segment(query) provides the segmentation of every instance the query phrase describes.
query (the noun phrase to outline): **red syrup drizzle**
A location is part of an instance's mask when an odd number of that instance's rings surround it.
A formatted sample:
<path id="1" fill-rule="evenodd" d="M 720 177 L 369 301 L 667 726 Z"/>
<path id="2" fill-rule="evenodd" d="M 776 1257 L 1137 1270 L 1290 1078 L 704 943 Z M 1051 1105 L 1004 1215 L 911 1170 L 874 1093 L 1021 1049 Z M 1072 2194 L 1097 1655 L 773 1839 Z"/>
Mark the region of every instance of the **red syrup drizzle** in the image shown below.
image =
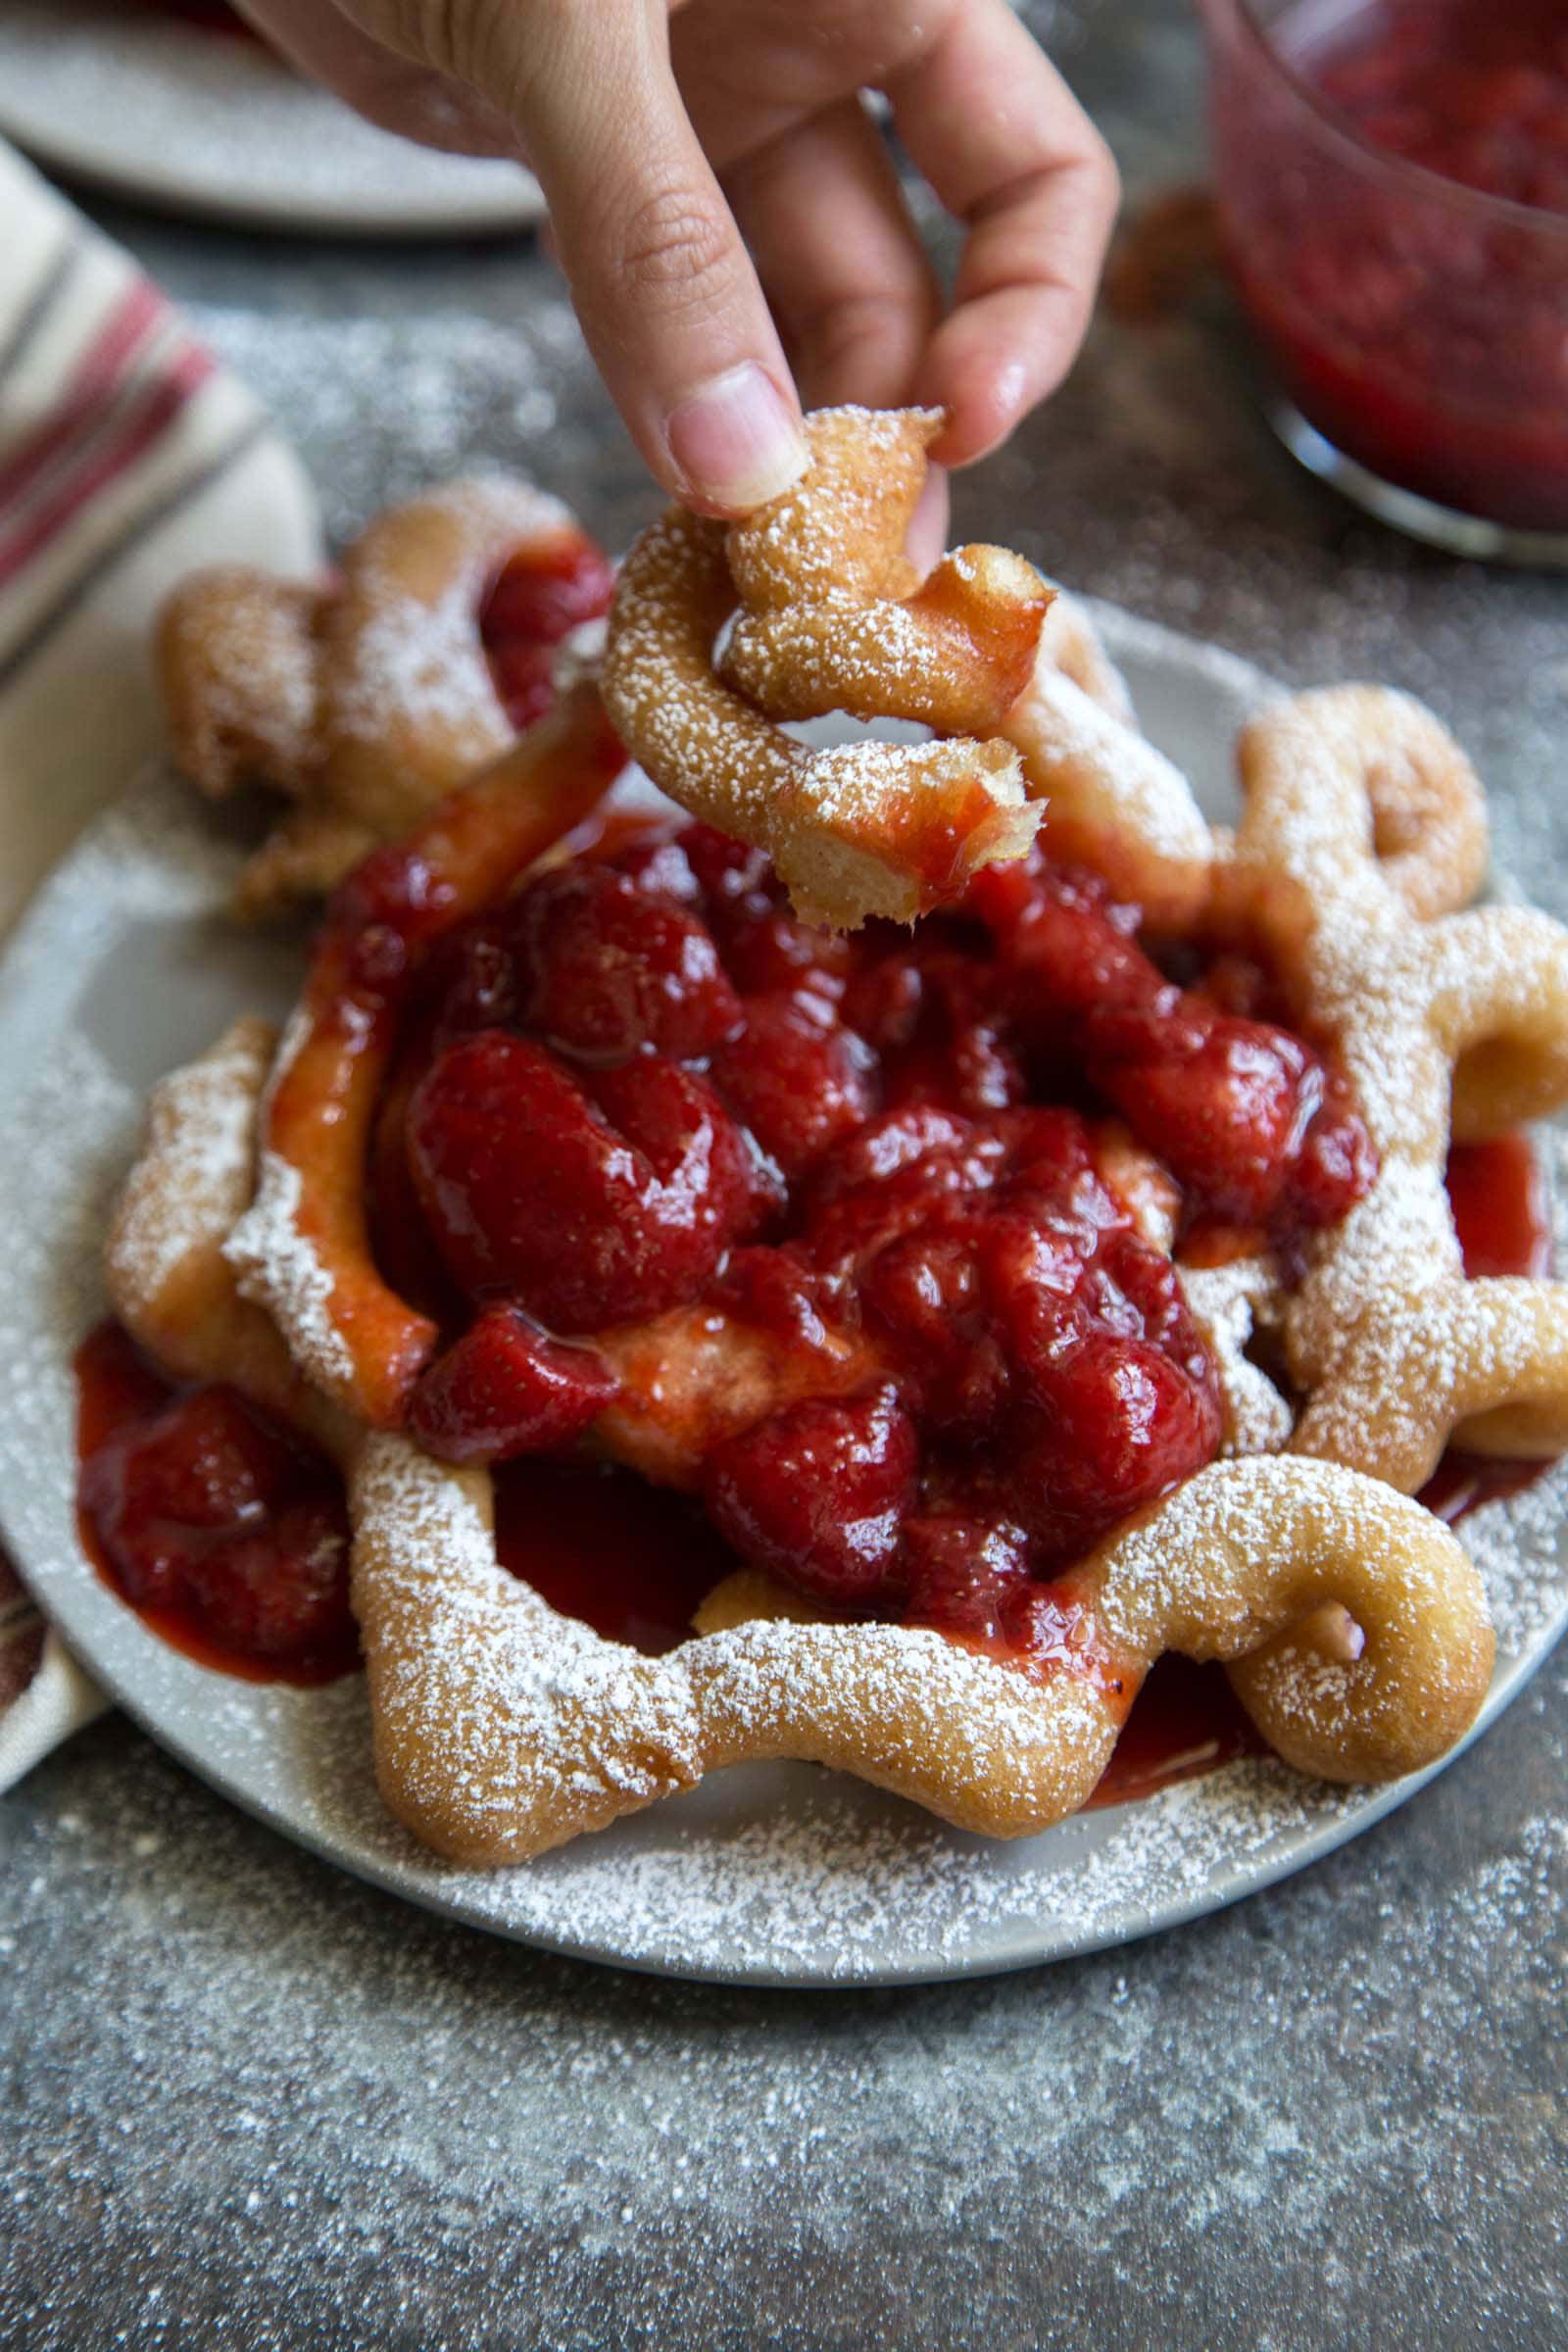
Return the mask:
<path id="1" fill-rule="evenodd" d="M 606 1638 L 656 1655 L 670 1651 L 690 1636 L 692 1615 L 710 1592 L 741 1564 L 693 1499 L 652 1486 L 635 1473 L 583 1459 L 546 1458 L 518 1460 L 496 1467 L 496 1539 L 500 1563 L 562 1613 L 580 1619 Z"/>
<path id="2" fill-rule="evenodd" d="M 1135 1700 L 1106 1768 L 1086 1810 L 1143 1798 L 1176 1783 L 1200 1776 L 1242 1756 L 1267 1752 L 1266 1744 L 1235 1696 L 1221 1665 L 1196 1663 L 1172 1652 L 1156 1661 Z"/>

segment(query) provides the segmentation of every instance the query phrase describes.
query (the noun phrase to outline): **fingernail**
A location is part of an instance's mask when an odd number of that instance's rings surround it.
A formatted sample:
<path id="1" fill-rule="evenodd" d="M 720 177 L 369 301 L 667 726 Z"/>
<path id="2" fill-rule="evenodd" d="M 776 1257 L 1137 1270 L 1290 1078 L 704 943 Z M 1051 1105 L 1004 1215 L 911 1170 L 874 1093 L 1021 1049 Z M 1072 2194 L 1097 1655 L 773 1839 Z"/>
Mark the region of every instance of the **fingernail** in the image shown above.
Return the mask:
<path id="1" fill-rule="evenodd" d="M 907 559 L 922 578 L 929 573 L 941 556 L 946 545 L 950 505 L 947 472 L 942 466 L 930 466 L 906 531 L 905 552 Z"/>
<path id="2" fill-rule="evenodd" d="M 776 496 L 801 477 L 808 462 L 808 452 L 796 416 L 767 374 L 755 363 L 746 363 L 715 378 L 672 411 L 666 422 L 666 442 L 673 462 L 689 491 L 698 499 L 730 512 L 745 513 Z"/>

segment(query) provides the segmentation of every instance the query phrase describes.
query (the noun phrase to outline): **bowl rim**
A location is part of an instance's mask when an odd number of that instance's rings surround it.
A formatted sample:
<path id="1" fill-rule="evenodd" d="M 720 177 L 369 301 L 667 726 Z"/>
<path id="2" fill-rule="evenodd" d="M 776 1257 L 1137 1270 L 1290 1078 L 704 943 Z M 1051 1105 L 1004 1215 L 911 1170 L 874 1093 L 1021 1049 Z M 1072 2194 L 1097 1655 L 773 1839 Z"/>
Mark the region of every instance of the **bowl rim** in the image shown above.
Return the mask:
<path id="1" fill-rule="evenodd" d="M 1493 224 L 1568 243 L 1568 213 L 1492 194 L 1380 146 L 1363 135 L 1352 117 L 1330 99 L 1283 54 L 1257 11 L 1256 0 L 1219 0 L 1236 23 L 1241 39 L 1249 43 L 1278 83 L 1285 85 L 1327 134 L 1353 154 L 1362 167 L 1403 185 L 1428 202 L 1442 202 Z"/>

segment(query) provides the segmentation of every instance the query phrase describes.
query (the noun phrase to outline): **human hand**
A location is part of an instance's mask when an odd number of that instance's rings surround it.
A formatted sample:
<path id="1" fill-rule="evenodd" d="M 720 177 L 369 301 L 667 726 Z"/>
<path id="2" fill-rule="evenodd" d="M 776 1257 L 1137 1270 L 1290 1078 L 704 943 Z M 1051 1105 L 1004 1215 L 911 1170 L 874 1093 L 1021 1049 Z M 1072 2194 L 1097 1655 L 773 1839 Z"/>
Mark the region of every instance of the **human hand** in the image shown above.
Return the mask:
<path id="1" fill-rule="evenodd" d="M 699 512 L 742 514 L 782 490 L 805 466 L 798 402 L 941 405 L 950 420 L 931 457 L 953 466 L 986 455 L 1064 375 L 1083 334 L 1115 205 L 1116 175 L 1103 142 L 1004 0 L 241 0 L 247 13 L 294 60 L 382 125 L 445 149 L 521 157 L 538 175 L 583 333 L 617 407 L 655 476 Z M 884 145 L 859 94 L 868 85 L 886 93 L 905 148 L 966 234 L 950 307 L 945 305 Z"/>

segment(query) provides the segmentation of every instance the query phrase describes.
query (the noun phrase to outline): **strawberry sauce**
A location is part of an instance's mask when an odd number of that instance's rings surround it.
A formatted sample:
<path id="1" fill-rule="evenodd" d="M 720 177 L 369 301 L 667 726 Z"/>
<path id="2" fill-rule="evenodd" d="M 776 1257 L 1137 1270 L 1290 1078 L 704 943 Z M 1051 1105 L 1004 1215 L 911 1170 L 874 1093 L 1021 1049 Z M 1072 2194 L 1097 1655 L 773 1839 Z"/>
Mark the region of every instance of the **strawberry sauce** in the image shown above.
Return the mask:
<path id="1" fill-rule="evenodd" d="M 1385 481 L 1503 526 L 1559 533 L 1568 528 L 1568 27 L 1559 0 L 1515 0 L 1489 9 L 1472 0 L 1301 0 L 1254 25 L 1250 0 L 1209 0 L 1228 29 L 1218 42 L 1213 139 L 1226 249 L 1243 297 L 1293 402 L 1330 442 Z"/>
<path id="2" fill-rule="evenodd" d="M 442 1347 L 412 1393 L 412 1426 L 437 1456 L 495 1462 L 558 1448 L 608 1410 L 658 1420 L 658 1399 L 620 1391 L 624 1327 L 706 1307 L 766 1375 L 756 1410 L 728 1422 L 722 1405 L 660 1476 L 696 1494 L 733 1551 L 830 1609 L 902 1618 L 1032 1652 L 1035 1595 L 1120 1520 L 1213 1457 L 1221 1436 L 1217 1382 L 1163 1248 L 1144 1231 L 1120 1183 L 1152 1168 L 1171 1222 L 1239 1225 L 1288 1250 L 1364 1192 L 1376 1165 L 1363 1128 L 1322 1056 L 1285 1029 L 1181 988 L 1138 945 L 1138 914 L 1092 877 L 1034 859 L 978 877 L 957 905 L 908 934 L 884 924 L 836 940 L 800 924 L 765 859 L 700 826 L 612 837 L 455 931 L 423 976 L 421 1008 L 388 1087 L 398 1117 L 375 1153 L 371 1229 L 434 1267 L 451 1302 Z"/>

